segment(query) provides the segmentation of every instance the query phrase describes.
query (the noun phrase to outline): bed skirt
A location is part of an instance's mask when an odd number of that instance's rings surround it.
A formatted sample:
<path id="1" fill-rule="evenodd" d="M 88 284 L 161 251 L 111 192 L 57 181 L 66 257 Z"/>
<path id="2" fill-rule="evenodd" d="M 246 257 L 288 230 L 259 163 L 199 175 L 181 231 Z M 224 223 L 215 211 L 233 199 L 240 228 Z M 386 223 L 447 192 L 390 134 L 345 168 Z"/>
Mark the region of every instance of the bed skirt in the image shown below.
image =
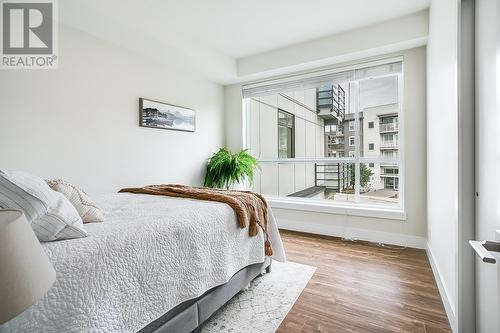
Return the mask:
<path id="1" fill-rule="evenodd" d="M 201 325 L 206 321 L 219 309 L 240 291 L 263 272 L 270 273 L 271 259 L 267 257 L 265 262 L 247 266 L 238 272 L 226 283 L 216 287 L 208 291 L 198 298 L 184 302 L 174 308 L 139 331 L 139 333 L 161 333 L 174 332 L 178 333 L 201 332 Z"/>

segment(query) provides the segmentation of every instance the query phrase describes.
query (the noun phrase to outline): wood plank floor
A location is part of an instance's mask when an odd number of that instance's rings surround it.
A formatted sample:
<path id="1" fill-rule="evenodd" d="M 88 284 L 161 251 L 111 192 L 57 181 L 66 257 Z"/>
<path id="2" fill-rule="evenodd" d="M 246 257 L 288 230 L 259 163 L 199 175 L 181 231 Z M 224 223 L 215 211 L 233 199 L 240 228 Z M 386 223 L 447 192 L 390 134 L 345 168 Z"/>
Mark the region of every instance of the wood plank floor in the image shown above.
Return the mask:
<path id="1" fill-rule="evenodd" d="M 317 332 L 451 332 L 448 322 L 431 268 L 424 250 L 380 247 L 367 242 L 347 242 L 337 238 L 311 235 L 281 230 L 288 260 L 317 267 L 316 272 L 279 328 L 279 333 Z"/>

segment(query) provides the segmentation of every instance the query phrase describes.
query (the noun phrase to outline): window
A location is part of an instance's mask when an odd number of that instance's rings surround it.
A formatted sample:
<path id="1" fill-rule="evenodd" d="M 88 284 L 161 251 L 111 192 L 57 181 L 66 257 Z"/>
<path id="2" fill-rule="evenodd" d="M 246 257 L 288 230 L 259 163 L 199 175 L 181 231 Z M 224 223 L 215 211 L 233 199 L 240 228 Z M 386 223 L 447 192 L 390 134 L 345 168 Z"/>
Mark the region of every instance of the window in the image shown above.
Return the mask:
<path id="1" fill-rule="evenodd" d="M 352 121 L 349 121 L 349 131 L 355 131 L 355 124 L 354 120 L 350 120 Z"/>
<path id="2" fill-rule="evenodd" d="M 398 123 L 398 116 L 385 116 L 380 118 L 380 122 L 379 126 L 380 132 L 398 132 L 399 128 Z"/>
<path id="3" fill-rule="evenodd" d="M 278 110 L 278 158 L 295 158 L 295 146 L 294 142 L 295 122 L 294 115 L 279 109 Z"/>
<path id="4" fill-rule="evenodd" d="M 383 150 L 381 154 L 382 157 L 385 158 L 398 158 L 398 151 L 396 150 Z"/>
<path id="5" fill-rule="evenodd" d="M 399 179 L 397 178 L 392 178 L 388 177 L 390 178 L 384 178 L 384 188 L 387 189 L 394 190 L 398 190 L 399 186 Z"/>
<path id="6" fill-rule="evenodd" d="M 399 171 L 400 170 L 396 167 L 384 166 L 385 167 L 381 167 L 381 172 L 382 174 L 391 175 L 398 175 Z"/>
<path id="7" fill-rule="evenodd" d="M 344 72 L 334 69 L 323 72 L 312 72 L 243 86 L 245 133 L 244 141 L 251 154 L 258 158 L 261 170 L 255 174 L 253 190 L 266 196 L 272 202 L 279 199 L 280 205 L 297 204 L 310 205 L 312 210 L 317 204 L 353 206 L 369 208 L 375 205 L 389 207 L 391 211 L 403 210 L 404 169 L 401 162 L 399 132 L 404 132 L 403 120 L 402 62 L 398 60 L 393 62 L 379 61 L 373 68 L 363 64 L 357 69 L 350 68 Z M 292 96 L 305 96 L 298 101 Z"/>

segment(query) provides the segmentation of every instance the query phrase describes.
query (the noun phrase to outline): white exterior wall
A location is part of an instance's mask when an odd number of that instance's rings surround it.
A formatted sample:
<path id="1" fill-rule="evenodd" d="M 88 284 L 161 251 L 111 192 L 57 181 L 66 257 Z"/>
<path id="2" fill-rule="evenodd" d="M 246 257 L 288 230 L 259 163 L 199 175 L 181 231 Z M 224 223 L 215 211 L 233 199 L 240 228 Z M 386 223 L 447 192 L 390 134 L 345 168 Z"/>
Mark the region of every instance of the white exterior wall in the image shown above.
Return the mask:
<path id="1" fill-rule="evenodd" d="M 362 110 L 363 114 L 363 133 L 364 137 L 363 144 L 363 149 L 364 157 L 371 158 L 377 158 L 381 157 L 380 143 L 381 143 L 380 125 L 379 115 L 398 114 L 398 104 L 391 104 L 387 105 L 383 105 L 374 107 L 365 108 Z M 381 172 L 380 164 L 375 163 L 373 168 L 370 168 L 373 172 L 370 183 L 371 187 L 376 190 L 383 189 L 384 187 L 383 179 L 380 178 Z M 374 143 L 374 150 L 369 150 L 369 144 Z M 375 127 L 371 128 L 368 127 L 369 122 L 373 122 Z"/>
<path id="2" fill-rule="evenodd" d="M 249 144 L 252 155 L 262 159 L 278 159 L 278 108 L 295 115 L 295 157 L 300 158 L 309 157 L 307 158 L 324 157 L 324 126 L 323 119 L 319 118 L 313 110 L 316 108 L 316 94 L 315 89 L 310 89 L 287 93 L 288 98 L 281 95 L 271 95 L 251 99 L 248 105 L 249 109 L 247 114 L 251 123 L 249 127 L 250 133 Z M 266 195 L 285 196 L 315 185 L 314 163 L 297 163 L 291 164 L 279 163 L 261 163 L 261 172 L 255 175 L 254 190 Z"/>

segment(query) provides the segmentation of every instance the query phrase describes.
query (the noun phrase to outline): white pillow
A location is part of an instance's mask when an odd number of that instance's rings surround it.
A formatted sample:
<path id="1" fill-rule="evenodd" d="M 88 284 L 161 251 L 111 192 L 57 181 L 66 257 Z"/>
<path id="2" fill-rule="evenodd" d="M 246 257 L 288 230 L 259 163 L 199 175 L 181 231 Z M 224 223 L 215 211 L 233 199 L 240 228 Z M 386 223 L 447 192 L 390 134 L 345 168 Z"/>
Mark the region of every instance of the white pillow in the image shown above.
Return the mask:
<path id="1" fill-rule="evenodd" d="M 102 212 L 97 206 L 91 198 L 81 189 L 67 182 L 60 179 L 46 181 L 49 187 L 53 190 L 62 193 L 70 202 L 75 208 L 82 219 L 83 223 L 104 222 L 104 217 Z"/>
<path id="2" fill-rule="evenodd" d="M 83 229 L 83 222 L 75 208 L 72 205 L 62 194 L 52 190 L 43 179 L 27 173 L 15 171 L 0 171 L 0 208 L 19 209 L 24 212 L 36 235 L 40 241 L 49 241 L 85 237 L 89 234 Z"/>

